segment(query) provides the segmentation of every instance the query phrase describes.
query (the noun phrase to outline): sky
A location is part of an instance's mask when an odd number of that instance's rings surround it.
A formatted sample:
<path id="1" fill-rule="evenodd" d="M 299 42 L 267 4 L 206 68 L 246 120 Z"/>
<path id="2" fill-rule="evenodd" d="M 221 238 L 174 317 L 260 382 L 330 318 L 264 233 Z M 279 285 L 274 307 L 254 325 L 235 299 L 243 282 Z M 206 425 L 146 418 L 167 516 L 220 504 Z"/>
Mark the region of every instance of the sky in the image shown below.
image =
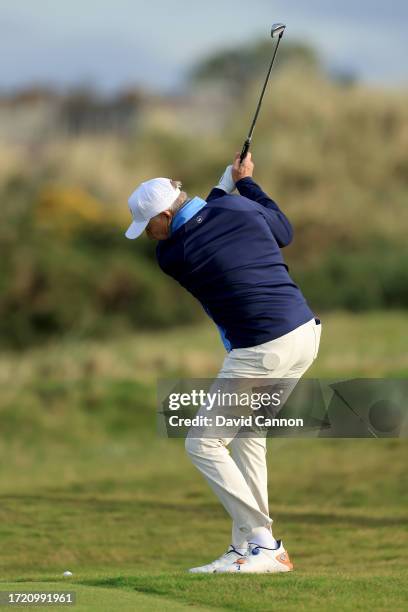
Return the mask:
<path id="1" fill-rule="evenodd" d="M 177 89 L 193 64 L 213 51 L 268 37 L 271 23 L 281 21 L 287 24 L 285 40 L 309 42 L 319 51 L 329 69 L 355 73 L 359 78 L 367 82 L 391 86 L 408 85 L 408 2 L 404 0 L 248 0 L 200 0 L 0 0 L 0 91 L 7 91 L 37 83 L 65 88 L 86 84 L 106 92 L 113 92 L 127 86 L 140 85 L 155 91 Z"/>

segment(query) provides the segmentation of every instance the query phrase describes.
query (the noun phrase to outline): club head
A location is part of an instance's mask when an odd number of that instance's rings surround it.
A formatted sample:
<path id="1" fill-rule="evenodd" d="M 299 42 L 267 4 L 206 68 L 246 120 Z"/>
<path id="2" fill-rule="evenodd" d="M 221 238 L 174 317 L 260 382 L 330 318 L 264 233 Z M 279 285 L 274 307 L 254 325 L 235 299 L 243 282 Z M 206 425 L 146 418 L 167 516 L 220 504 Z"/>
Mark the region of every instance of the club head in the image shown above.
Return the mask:
<path id="1" fill-rule="evenodd" d="M 274 38 L 279 37 L 277 36 L 282 36 L 284 31 L 286 27 L 286 25 L 282 23 L 276 23 L 272 25 L 271 32 L 271 37 Z"/>

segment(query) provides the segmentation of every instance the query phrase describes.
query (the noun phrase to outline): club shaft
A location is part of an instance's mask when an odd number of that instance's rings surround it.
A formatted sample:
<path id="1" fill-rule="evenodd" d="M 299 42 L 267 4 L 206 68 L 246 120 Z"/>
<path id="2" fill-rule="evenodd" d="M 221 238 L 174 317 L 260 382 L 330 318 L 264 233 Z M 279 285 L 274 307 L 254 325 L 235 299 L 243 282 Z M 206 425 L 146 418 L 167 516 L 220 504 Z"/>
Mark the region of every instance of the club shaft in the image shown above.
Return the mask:
<path id="1" fill-rule="evenodd" d="M 283 33 L 283 31 L 279 36 L 274 51 L 273 55 L 267 74 L 261 93 L 255 113 L 253 119 L 247 138 L 242 149 L 240 158 L 241 162 L 246 156 L 248 152 L 251 142 L 256 122 L 259 114 L 263 99 L 269 79 L 274 63 L 277 52 Z"/>

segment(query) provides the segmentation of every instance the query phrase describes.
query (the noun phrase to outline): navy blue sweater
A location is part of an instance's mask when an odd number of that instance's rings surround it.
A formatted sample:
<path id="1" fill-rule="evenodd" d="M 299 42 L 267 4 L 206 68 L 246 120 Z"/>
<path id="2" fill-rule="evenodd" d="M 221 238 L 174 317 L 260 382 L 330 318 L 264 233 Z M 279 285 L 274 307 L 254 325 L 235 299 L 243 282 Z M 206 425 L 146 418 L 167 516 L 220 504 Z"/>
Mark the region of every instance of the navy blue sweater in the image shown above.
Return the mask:
<path id="1" fill-rule="evenodd" d="M 249 177 L 239 180 L 236 185 L 240 195 L 230 195 L 219 189 L 213 189 L 209 195 L 205 206 L 166 240 L 159 242 L 156 251 L 159 265 L 164 272 L 172 277 L 197 298 L 221 331 L 227 350 L 258 345 L 277 338 L 293 330 L 313 318 L 313 314 L 299 289 L 290 277 L 280 249 L 291 242 L 293 233 L 291 225 L 276 203 Z"/>

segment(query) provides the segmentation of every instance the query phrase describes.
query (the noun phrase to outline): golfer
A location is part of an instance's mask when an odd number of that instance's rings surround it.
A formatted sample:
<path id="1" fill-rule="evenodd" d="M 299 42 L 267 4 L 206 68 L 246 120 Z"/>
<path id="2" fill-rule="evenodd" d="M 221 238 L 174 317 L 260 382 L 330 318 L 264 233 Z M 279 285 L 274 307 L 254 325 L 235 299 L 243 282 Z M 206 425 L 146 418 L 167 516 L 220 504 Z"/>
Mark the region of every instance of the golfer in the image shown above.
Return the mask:
<path id="1" fill-rule="evenodd" d="M 133 221 L 125 234 L 128 239 L 136 239 L 145 230 L 150 239 L 158 240 L 157 259 L 162 270 L 176 280 L 199 301 L 218 327 L 228 353 L 218 377 L 223 378 L 256 378 L 299 379 L 311 365 L 318 353 L 321 325 L 307 304 L 300 290 L 290 277 L 281 252 L 292 240 L 293 232 L 290 223 L 278 206 L 252 179 L 254 167 L 250 153 L 241 161 L 238 152 L 232 165 L 228 166 L 220 180 L 205 200 L 197 196 L 191 198 L 182 190 L 180 182 L 160 177 L 142 183 L 128 199 Z M 189 570 L 195 573 L 233 572 L 246 573 L 287 572 L 294 568 L 281 540 L 274 539 L 268 503 L 265 437 L 196 438 L 189 435 L 186 440 L 186 450 L 195 465 L 202 473 L 232 519 L 232 536 L 230 546 L 222 556 L 211 563 Z"/>

